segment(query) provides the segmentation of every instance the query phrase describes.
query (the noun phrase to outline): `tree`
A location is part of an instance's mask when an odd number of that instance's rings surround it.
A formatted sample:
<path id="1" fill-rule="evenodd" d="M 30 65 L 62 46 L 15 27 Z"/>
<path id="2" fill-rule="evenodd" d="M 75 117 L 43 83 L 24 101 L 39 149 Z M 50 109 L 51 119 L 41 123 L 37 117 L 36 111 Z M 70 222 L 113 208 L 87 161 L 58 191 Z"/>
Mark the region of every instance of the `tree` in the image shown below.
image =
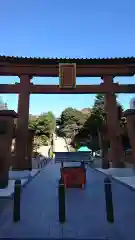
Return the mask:
<path id="1" fill-rule="evenodd" d="M 60 119 L 59 134 L 62 136 L 68 137 L 72 138 L 78 131 L 83 125 L 87 118 L 87 115 L 82 113 L 82 112 L 76 109 L 74 109 L 70 107 L 68 108 L 66 108 L 62 113 Z"/>
<path id="2" fill-rule="evenodd" d="M 95 121 L 95 127 L 98 129 L 103 126 L 106 122 L 106 118 L 105 103 L 104 94 L 97 94 L 95 100 L 92 110 L 91 120 L 92 122 Z M 118 116 L 119 120 L 120 120 L 122 116 L 123 108 L 119 102 L 117 100 Z M 116 96 L 116 101 L 117 99 L 117 94 Z"/>
<path id="3" fill-rule="evenodd" d="M 94 144 L 94 148 L 99 148 L 98 137 L 98 133 L 102 127 L 103 127 L 106 122 L 105 102 L 104 96 L 103 94 L 97 94 L 95 98 L 94 104 L 91 110 L 91 114 L 80 130 L 78 134 L 75 136 L 74 141 L 74 142 L 78 143 L 82 139 L 89 143 L 89 147 L 93 148 L 93 146 Z M 118 110 L 118 116 L 121 124 L 121 120 L 123 109 L 120 103 L 117 102 Z M 123 121 L 122 122 L 123 124 Z"/>
<path id="4" fill-rule="evenodd" d="M 105 102 L 104 95 L 102 94 L 97 94 L 95 98 L 95 100 L 92 110 L 91 120 L 96 122 L 96 127 L 100 128 L 102 124 L 105 120 L 106 115 L 105 112 Z"/>
<path id="5" fill-rule="evenodd" d="M 49 140 L 51 142 L 52 135 L 55 130 L 56 126 L 56 122 L 55 117 L 52 112 L 47 112 L 49 113 L 44 113 L 39 116 L 40 117 L 34 118 L 31 117 L 29 121 L 29 128 L 34 130 L 35 132 L 36 140 L 34 141 L 39 143 L 37 144 L 44 145 L 48 143 Z"/>
<path id="6" fill-rule="evenodd" d="M 7 110 L 8 108 L 7 107 L 7 103 L 4 102 L 1 96 L 0 97 L 0 110 Z"/>
<path id="7" fill-rule="evenodd" d="M 104 98 L 104 94 L 97 94 L 95 98 L 94 107 L 98 107 L 99 108 L 100 107 L 103 111 L 104 107 L 104 102 L 105 104 Z"/>
<path id="8" fill-rule="evenodd" d="M 60 126 L 61 124 L 61 118 L 60 117 L 56 119 L 56 126 Z"/>
<path id="9" fill-rule="evenodd" d="M 49 136 L 55 131 L 56 123 L 54 115 L 50 112 L 46 113 L 44 113 L 37 118 L 29 121 L 29 128 L 35 130 L 35 135 L 44 135 L 44 134 L 48 136 Z"/>

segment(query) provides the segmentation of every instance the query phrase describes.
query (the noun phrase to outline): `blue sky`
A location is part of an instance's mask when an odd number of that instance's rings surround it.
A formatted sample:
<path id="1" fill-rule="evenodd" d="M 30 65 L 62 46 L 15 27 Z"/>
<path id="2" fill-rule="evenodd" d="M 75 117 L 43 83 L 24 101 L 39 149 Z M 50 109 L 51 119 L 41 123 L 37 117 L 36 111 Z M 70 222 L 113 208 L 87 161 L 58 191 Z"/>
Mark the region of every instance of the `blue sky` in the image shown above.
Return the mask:
<path id="1" fill-rule="evenodd" d="M 126 57 L 135 56 L 135 29 L 134 25 L 135 21 L 135 0 L 115 0 L 111 1 L 105 0 L 70 0 L 66 1 L 60 0 L 11 0 L 13 1 L 6 0 L 0 2 L 0 55 L 7 55 L 16 56 L 39 57 L 95 57 L 99 58 L 106 57 Z M 31 95 L 30 102 L 30 113 L 35 114 L 40 114 L 41 112 L 52 111 L 57 115 L 66 107 L 71 106 L 79 109 L 92 106 L 94 99 L 94 95 Z M 9 108 L 17 110 L 18 95 L 3 95 L 4 101 L 7 101 Z M 34 78 L 33 82 L 40 84 L 58 84 L 58 79 L 52 78 Z M 119 97 L 119 101 L 123 104 L 124 108 L 128 108 L 130 99 L 133 95 L 121 94 Z M 100 78 L 77 79 L 78 84 L 84 83 L 85 84 L 100 83 Z M 135 83 L 135 77 L 125 77 L 121 78 L 115 78 L 115 81 L 122 83 Z M 0 83 L 13 83 L 19 80 L 15 77 L 0 77 Z"/>

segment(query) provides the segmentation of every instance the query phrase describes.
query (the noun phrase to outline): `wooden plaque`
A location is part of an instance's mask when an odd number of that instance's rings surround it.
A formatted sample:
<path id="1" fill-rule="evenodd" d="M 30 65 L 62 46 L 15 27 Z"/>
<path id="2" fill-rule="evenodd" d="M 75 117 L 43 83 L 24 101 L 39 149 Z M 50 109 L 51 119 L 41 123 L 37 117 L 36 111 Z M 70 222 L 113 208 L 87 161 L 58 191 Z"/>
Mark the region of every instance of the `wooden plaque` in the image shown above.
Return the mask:
<path id="1" fill-rule="evenodd" d="M 59 87 L 62 88 L 75 88 L 76 86 L 76 64 L 59 64 Z"/>

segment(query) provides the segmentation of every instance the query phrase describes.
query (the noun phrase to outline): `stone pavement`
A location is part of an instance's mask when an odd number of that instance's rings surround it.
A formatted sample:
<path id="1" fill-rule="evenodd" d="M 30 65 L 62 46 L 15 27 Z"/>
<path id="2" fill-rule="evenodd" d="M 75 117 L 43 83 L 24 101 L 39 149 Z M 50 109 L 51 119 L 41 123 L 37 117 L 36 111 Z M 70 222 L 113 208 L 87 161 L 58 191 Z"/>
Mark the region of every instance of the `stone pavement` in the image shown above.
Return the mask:
<path id="1" fill-rule="evenodd" d="M 55 150 L 53 151 L 58 152 L 67 152 L 68 150 L 67 145 L 64 138 L 59 137 L 58 136 L 56 140 L 55 138 Z"/>
<path id="2" fill-rule="evenodd" d="M 135 230 L 134 226 L 135 216 L 135 210 L 134 206 L 135 200 L 135 193 L 126 187 L 114 181 L 113 184 L 113 193 L 115 213 L 116 222 L 112 226 L 106 222 L 105 202 L 104 195 L 104 184 L 103 186 L 104 175 L 89 168 L 87 170 L 87 186 L 85 190 L 81 189 L 70 189 L 66 190 L 66 206 L 67 220 L 65 224 L 60 224 L 58 220 L 58 200 L 57 187 L 60 174 L 59 171 L 59 165 L 51 162 L 47 167 L 40 172 L 22 191 L 21 208 L 21 221 L 17 223 L 13 223 L 12 218 L 12 201 L 8 206 L 8 208 L 0 215 L 0 237 L 3 238 L 56 238 L 75 238 L 104 239 L 127 240 L 135 240 Z"/>

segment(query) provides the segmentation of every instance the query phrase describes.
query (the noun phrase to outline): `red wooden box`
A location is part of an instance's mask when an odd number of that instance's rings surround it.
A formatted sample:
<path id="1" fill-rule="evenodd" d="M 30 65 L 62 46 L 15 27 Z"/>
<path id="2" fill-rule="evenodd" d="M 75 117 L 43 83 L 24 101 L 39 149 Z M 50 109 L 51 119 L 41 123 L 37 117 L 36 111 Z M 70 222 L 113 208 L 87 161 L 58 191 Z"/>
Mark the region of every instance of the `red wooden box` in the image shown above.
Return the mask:
<path id="1" fill-rule="evenodd" d="M 61 173 L 62 177 L 64 180 L 65 187 L 68 188 L 83 187 L 86 183 L 86 172 L 85 168 L 79 167 L 63 167 L 65 168 L 61 168 Z"/>

